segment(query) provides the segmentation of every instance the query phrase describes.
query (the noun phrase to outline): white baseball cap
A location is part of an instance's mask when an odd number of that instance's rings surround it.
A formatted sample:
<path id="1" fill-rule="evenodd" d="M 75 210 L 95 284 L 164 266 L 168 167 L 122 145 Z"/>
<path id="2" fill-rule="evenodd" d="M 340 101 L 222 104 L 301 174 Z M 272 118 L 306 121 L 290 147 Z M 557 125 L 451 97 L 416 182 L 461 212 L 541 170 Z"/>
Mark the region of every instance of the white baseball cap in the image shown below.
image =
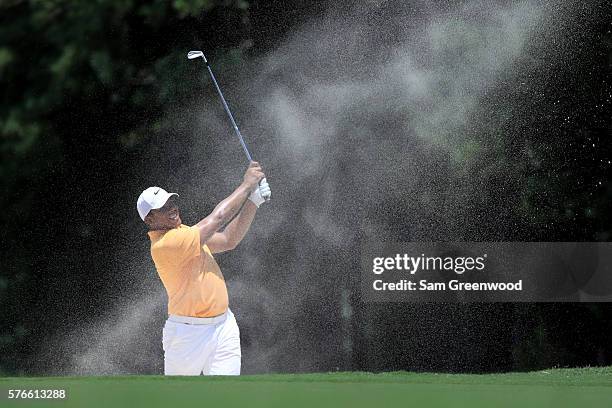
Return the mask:
<path id="1" fill-rule="evenodd" d="M 158 187 L 149 187 L 141 193 L 137 201 L 137 209 L 140 216 L 143 221 L 148 214 L 152 209 L 158 209 L 164 206 L 167 201 L 170 197 L 175 195 L 180 196 L 176 193 L 170 193 L 162 188 Z"/>

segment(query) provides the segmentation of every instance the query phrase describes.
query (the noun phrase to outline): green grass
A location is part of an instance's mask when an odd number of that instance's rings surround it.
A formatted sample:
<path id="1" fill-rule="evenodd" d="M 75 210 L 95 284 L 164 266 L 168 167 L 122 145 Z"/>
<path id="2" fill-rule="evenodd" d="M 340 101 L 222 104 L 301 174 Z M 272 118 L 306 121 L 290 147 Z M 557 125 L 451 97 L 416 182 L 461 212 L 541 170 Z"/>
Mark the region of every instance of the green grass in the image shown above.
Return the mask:
<path id="1" fill-rule="evenodd" d="M 556 407 L 612 407 L 612 366 L 603 368 L 555 369 L 526 373 L 478 375 L 420 373 L 397 372 L 376 374 L 356 372 L 317 374 L 281 374 L 232 377 L 174 377 L 152 376 L 94 377 L 0 378 L 0 406 L 7 407 L 45 406 L 62 407 L 195 407 L 317 407 L 360 407 L 379 408 L 395 406 L 409 407 Z M 68 398 L 64 401 L 7 401 L 7 389 L 67 389 Z"/>

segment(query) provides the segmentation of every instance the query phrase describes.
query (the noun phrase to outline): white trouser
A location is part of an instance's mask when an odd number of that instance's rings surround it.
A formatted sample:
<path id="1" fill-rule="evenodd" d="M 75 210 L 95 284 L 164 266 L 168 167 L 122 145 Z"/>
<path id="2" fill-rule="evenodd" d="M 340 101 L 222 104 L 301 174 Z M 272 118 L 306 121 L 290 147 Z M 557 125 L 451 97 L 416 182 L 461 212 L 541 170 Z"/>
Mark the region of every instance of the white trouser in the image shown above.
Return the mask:
<path id="1" fill-rule="evenodd" d="M 228 309 L 224 315 L 210 319 L 203 319 L 175 316 L 170 316 L 166 322 L 163 331 L 164 369 L 165 375 L 201 375 L 239 375 L 241 366 L 241 355 L 239 329 L 234 314 Z"/>

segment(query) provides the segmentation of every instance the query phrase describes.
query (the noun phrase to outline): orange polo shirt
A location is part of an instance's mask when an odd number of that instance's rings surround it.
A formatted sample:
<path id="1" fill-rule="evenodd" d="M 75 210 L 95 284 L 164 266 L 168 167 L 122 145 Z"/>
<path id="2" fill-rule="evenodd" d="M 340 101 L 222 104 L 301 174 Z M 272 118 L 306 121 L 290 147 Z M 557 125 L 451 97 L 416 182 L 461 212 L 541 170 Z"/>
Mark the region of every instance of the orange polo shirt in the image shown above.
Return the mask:
<path id="1" fill-rule="evenodd" d="M 151 254 L 158 273 L 164 285 L 168 295 L 168 314 L 197 317 L 210 317 L 217 316 L 225 312 L 228 307 L 228 295 L 224 278 L 208 247 L 200 244 L 200 237 L 198 228 L 181 225 L 177 228 L 165 231 L 150 231 L 148 234 L 151 240 Z"/>

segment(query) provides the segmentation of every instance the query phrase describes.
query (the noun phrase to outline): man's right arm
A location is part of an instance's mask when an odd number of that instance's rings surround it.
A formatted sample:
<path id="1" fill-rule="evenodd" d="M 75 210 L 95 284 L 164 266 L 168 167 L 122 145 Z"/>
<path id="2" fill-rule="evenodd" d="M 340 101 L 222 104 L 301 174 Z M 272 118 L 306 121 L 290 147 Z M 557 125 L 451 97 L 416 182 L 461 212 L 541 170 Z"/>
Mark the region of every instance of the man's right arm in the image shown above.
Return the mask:
<path id="1" fill-rule="evenodd" d="M 240 211 L 251 193 L 258 185 L 259 181 L 265 177 L 260 166 L 257 162 L 251 162 L 244 176 L 243 183 L 229 196 L 217 205 L 210 215 L 198 222 L 195 226 L 199 229 L 200 239 L 200 245 L 204 245 L 214 234 L 228 224 Z"/>

